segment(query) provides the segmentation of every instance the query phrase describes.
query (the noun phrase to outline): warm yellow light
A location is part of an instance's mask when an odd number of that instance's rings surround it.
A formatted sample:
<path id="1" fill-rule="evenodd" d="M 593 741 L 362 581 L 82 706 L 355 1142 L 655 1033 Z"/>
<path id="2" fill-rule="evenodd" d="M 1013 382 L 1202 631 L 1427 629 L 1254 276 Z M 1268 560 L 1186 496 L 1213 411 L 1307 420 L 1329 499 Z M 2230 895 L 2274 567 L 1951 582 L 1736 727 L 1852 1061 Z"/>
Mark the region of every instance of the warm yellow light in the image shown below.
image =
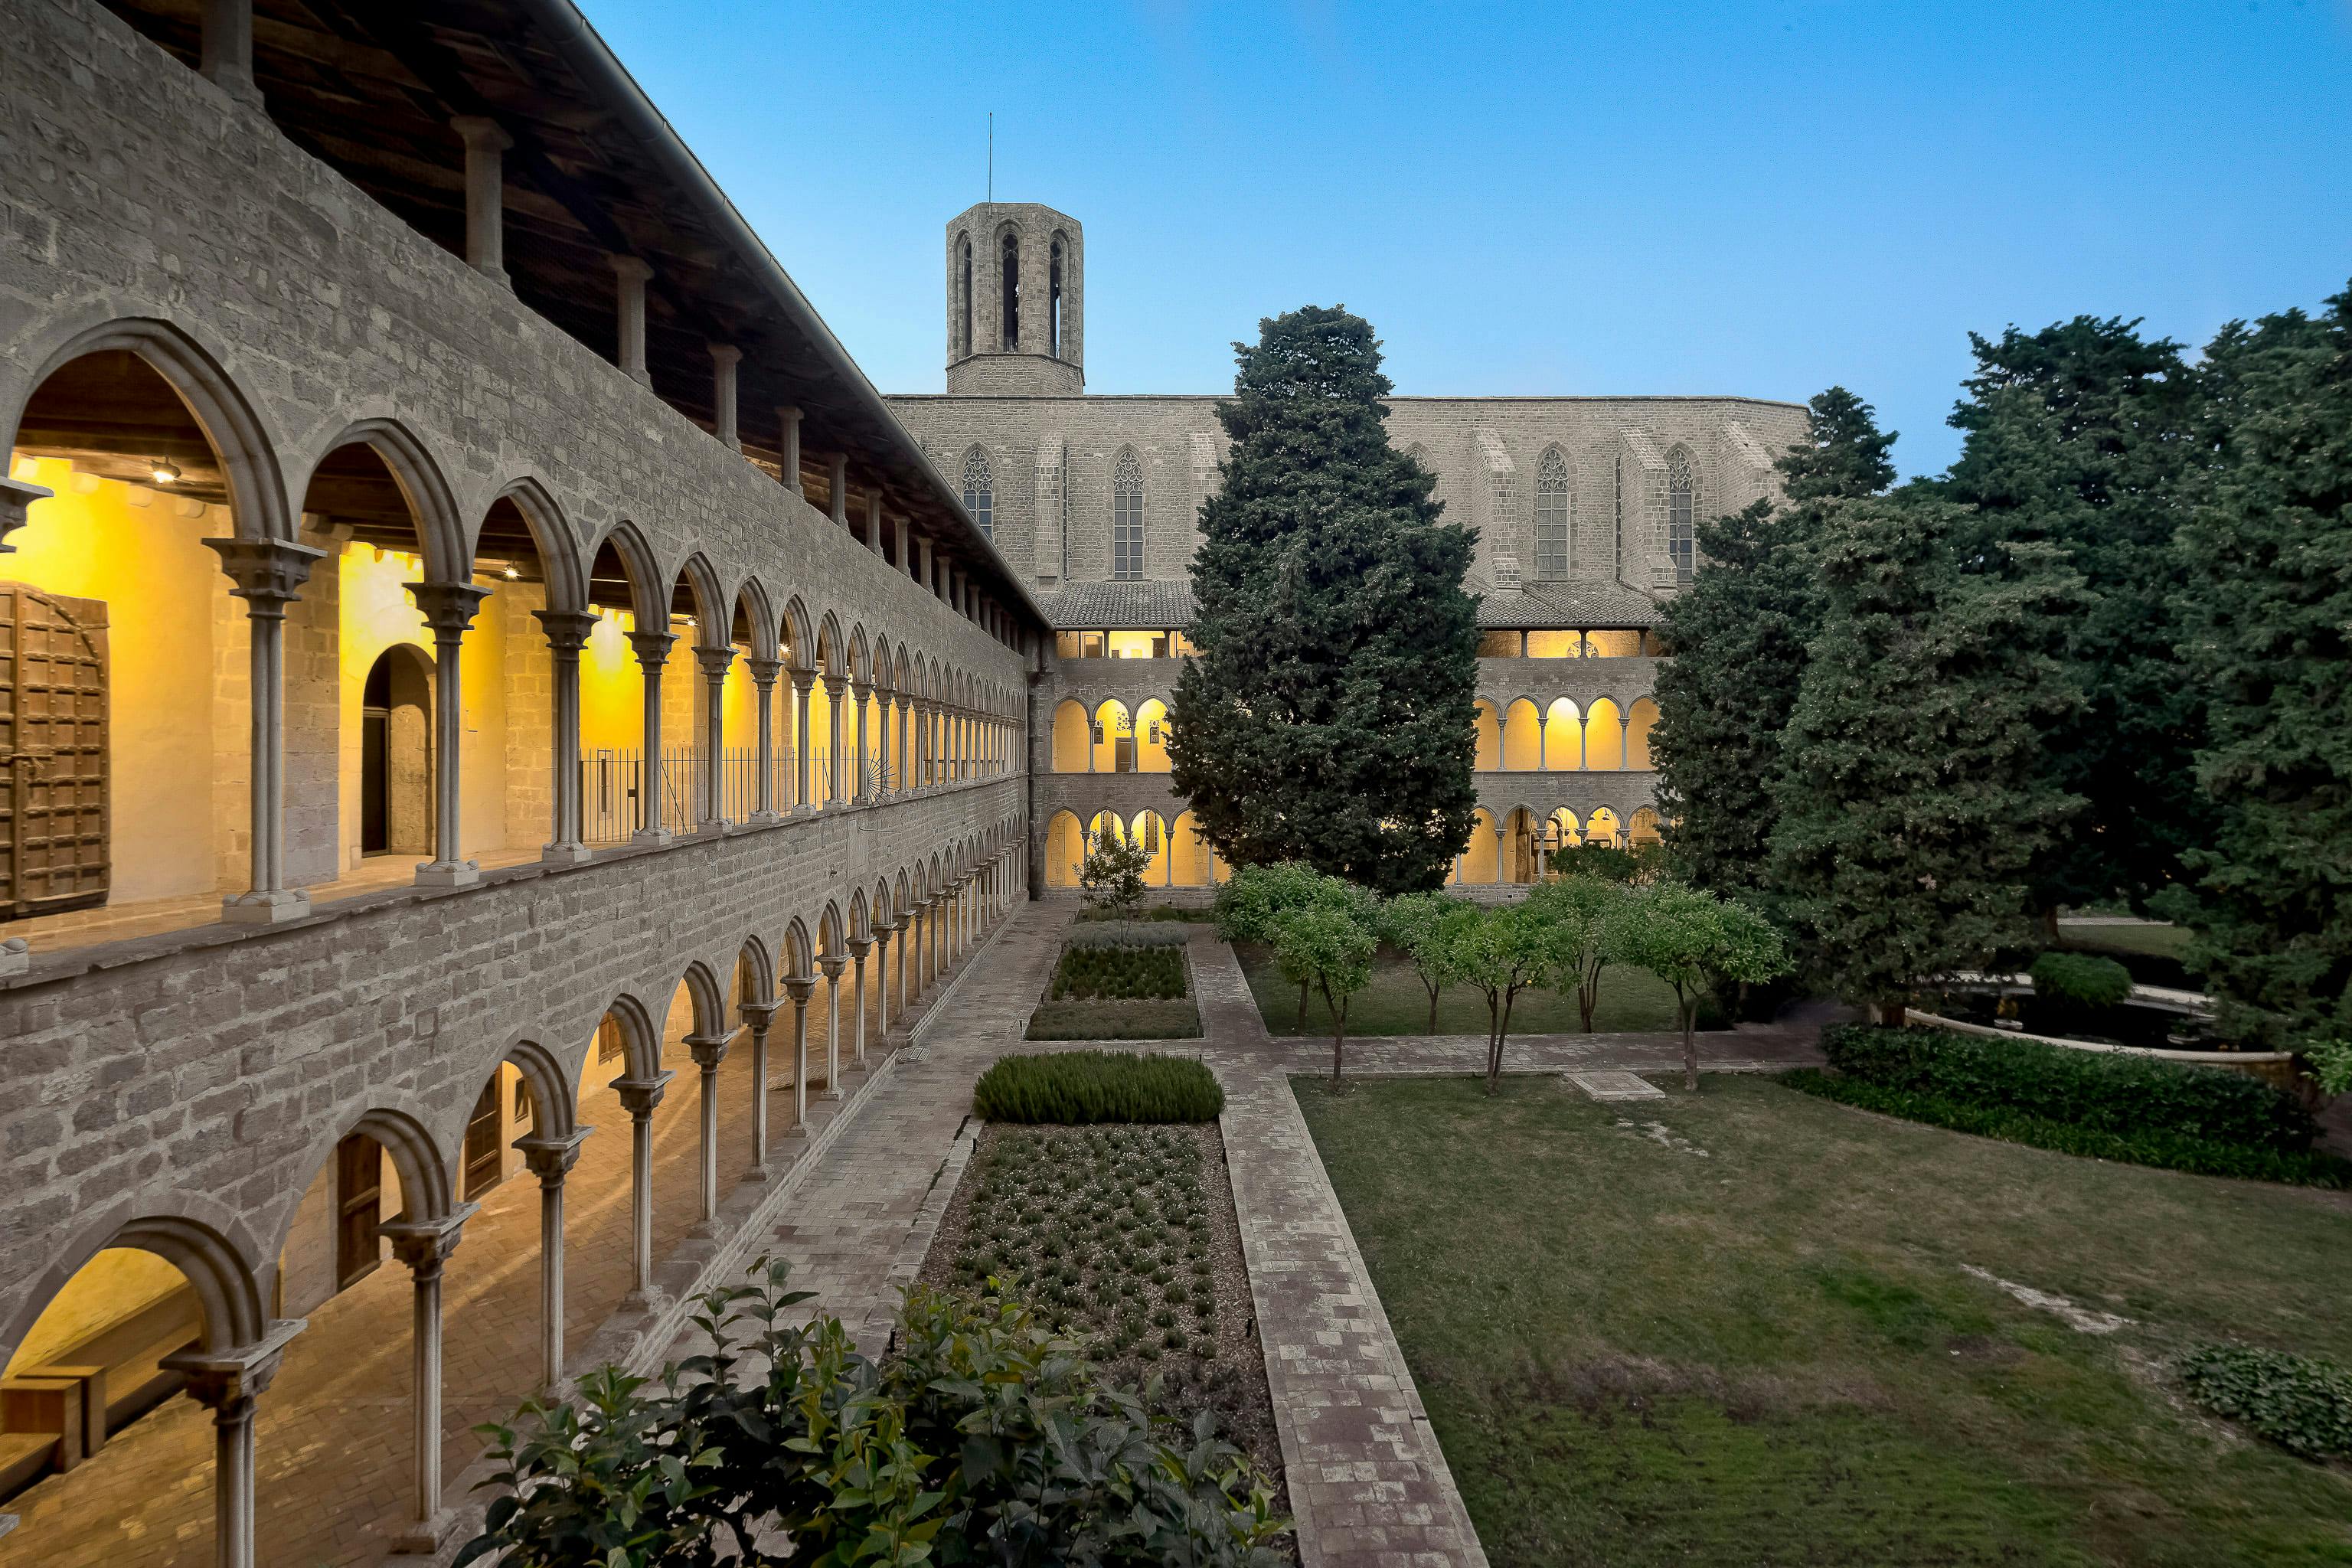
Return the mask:
<path id="1" fill-rule="evenodd" d="M 159 484 L 170 484 L 177 481 L 182 476 L 182 472 L 173 462 L 158 459 L 152 464 L 151 472 L 153 481 Z"/>
<path id="2" fill-rule="evenodd" d="M 503 576 L 509 580 L 519 580 L 520 576 L 519 570 L 514 566 L 510 564 L 504 568 Z"/>

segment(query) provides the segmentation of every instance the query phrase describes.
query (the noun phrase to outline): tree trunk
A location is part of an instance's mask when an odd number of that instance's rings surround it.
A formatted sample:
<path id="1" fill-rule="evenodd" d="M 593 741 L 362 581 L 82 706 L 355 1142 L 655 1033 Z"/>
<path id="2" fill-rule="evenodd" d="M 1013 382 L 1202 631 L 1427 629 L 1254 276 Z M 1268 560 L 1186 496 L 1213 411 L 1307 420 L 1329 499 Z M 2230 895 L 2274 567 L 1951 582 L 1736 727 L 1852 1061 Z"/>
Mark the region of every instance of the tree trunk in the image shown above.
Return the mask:
<path id="1" fill-rule="evenodd" d="M 1599 968 L 1595 968 L 1580 976 L 1578 993 L 1581 1027 L 1583 1032 L 1589 1034 L 1593 1032 L 1593 1017 L 1597 1005 Z"/>
<path id="2" fill-rule="evenodd" d="M 1427 1033 L 1433 1037 L 1437 1032 L 1439 996 L 1439 988 L 1435 986 L 1429 986 L 1429 1005 Z"/>
<path id="3" fill-rule="evenodd" d="M 1907 998 L 1898 998 L 1892 1000 L 1881 1000 L 1872 1005 L 1874 1020 L 1880 1026 L 1901 1028 L 1906 1024 Z"/>
<path id="4" fill-rule="evenodd" d="M 1513 992 L 1505 994 L 1498 1026 L 1490 1043 L 1487 1081 L 1487 1092 L 1491 1095 L 1498 1092 L 1499 1071 L 1507 1041 L 1509 1017 L 1515 995 Z"/>
<path id="5" fill-rule="evenodd" d="M 1695 1093 L 1698 1089 L 1698 1066 L 1695 1026 L 1696 1005 L 1695 1000 L 1682 1002 L 1682 1018 L 1685 1089 Z"/>
<path id="6" fill-rule="evenodd" d="M 1486 1092 L 1490 1095 L 1496 1092 L 1494 1064 L 1496 1057 L 1496 1040 L 1500 1028 L 1500 1003 L 1496 994 L 1489 991 L 1489 1031 L 1486 1040 Z"/>
<path id="7" fill-rule="evenodd" d="M 2045 945 L 2054 948 L 2060 945 L 2061 937 L 2058 906 L 2053 904 L 2042 911 Z"/>
<path id="8" fill-rule="evenodd" d="M 1305 1016 L 1308 998 L 1308 988 L 1307 983 L 1301 982 L 1294 1033 L 1303 1035 Z"/>
<path id="9" fill-rule="evenodd" d="M 1332 1087 L 1336 1089 L 1342 1086 L 1341 1074 L 1347 1007 L 1344 1001 L 1335 1007 L 1331 1007 L 1328 990 L 1326 994 L 1327 1007 L 1330 1007 L 1335 1022 L 1333 1043 L 1333 1066 Z"/>

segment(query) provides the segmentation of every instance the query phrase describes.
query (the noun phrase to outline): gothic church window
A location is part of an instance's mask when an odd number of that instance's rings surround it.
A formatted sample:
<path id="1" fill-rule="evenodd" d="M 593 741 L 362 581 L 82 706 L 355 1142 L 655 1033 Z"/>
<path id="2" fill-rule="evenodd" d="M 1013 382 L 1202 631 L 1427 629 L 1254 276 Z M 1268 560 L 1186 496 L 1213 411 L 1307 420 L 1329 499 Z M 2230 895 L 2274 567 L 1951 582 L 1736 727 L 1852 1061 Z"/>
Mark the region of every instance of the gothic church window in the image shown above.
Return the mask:
<path id="1" fill-rule="evenodd" d="M 1565 577 L 1569 573 L 1570 503 L 1568 467 L 1560 451 L 1556 447 L 1544 452 L 1538 469 L 1535 517 L 1535 574 L 1540 577 Z"/>
<path id="2" fill-rule="evenodd" d="M 1018 349 L 1020 301 L 1019 274 L 1020 261 L 1018 236 L 1009 233 L 1003 237 L 1001 258 L 1002 321 L 1002 350 L 1014 353 Z"/>
<path id="3" fill-rule="evenodd" d="M 1064 289 L 1063 260 L 1065 248 L 1058 237 L 1051 245 L 1049 261 L 1049 353 L 1056 359 L 1063 356 Z"/>
<path id="4" fill-rule="evenodd" d="M 992 476 L 991 467 L 983 452 L 975 447 L 968 456 L 962 473 L 962 499 L 966 509 L 985 536 L 992 542 Z"/>
<path id="5" fill-rule="evenodd" d="M 1689 454 L 1679 447 L 1669 455 L 1667 483 L 1667 547 L 1678 584 L 1689 584 L 1695 570 L 1695 485 Z"/>
<path id="6" fill-rule="evenodd" d="M 961 247 L 961 284 L 959 293 L 961 318 L 958 347 L 960 354 L 970 355 L 973 346 L 973 252 L 970 238 L 965 238 Z"/>
<path id="7" fill-rule="evenodd" d="M 1132 449 L 1121 452 L 1114 470 L 1112 517 L 1112 577 L 1117 580 L 1140 580 L 1144 574 L 1144 489 L 1142 469 Z"/>

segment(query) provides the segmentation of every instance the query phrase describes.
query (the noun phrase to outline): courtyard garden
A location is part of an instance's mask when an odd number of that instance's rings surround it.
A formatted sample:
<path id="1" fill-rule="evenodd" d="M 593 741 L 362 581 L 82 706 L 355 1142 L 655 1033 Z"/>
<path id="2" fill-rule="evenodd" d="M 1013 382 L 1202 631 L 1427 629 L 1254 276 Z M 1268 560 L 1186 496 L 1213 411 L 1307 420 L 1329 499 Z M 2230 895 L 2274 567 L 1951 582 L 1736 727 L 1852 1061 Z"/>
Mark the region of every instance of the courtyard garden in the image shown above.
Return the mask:
<path id="1" fill-rule="evenodd" d="M 1033 1040 L 1146 1040 L 1197 1037 L 1201 1032 L 1185 950 L 1189 931 L 1185 924 L 1169 921 L 1104 920 L 1078 922 L 1066 939 L 1025 1033 Z"/>
<path id="2" fill-rule="evenodd" d="M 1368 984 L 1351 997 L 1347 1025 L 1350 1036 L 1397 1036 L 1430 1034 L 1428 991 L 1408 955 L 1383 943 L 1375 960 Z M 1605 972 L 1593 1020 L 1595 1031 L 1672 1032 L 1678 1027 L 1675 998 L 1671 988 L 1644 971 L 1617 966 Z M 1277 1036 L 1328 1036 L 1331 1026 L 1327 1007 L 1310 996 L 1301 1028 L 1298 985 L 1285 977 L 1269 943 L 1236 942 L 1235 951 L 1269 1032 Z M 1538 988 L 1523 994 L 1514 1005 L 1514 1034 L 1575 1033 L 1581 1027 L 1575 993 Z M 1440 989 L 1435 1034 L 1484 1037 L 1490 1026 L 1486 994 L 1469 984 L 1453 984 Z M 1710 1014 L 1701 1025 L 1720 1026 L 1719 1016 Z"/>
<path id="3" fill-rule="evenodd" d="M 2352 1563 L 2352 1468 L 2292 1453 L 2352 1441 L 2352 1386 L 2326 1365 L 2352 1363 L 2352 1317 L 2344 1313 L 2352 1200 L 2335 1193 L 2108 1163 L 1869 1114 L 1759 1078 L 1708 1076 L 1701 1093 L 1624 1105 L 1594 1104 L 1552 1079 L 1513 1079 L 1491 1100 L 1470 1079 L 1379 1081 L 1337 1098 L 1299 1079 L 1298 1099 L 1490 1559 L 1500 1564 L 2176 1564 Z M 2305 1379 L 2294 1399 L 2275 1397 L 2284 1367 Z"/>

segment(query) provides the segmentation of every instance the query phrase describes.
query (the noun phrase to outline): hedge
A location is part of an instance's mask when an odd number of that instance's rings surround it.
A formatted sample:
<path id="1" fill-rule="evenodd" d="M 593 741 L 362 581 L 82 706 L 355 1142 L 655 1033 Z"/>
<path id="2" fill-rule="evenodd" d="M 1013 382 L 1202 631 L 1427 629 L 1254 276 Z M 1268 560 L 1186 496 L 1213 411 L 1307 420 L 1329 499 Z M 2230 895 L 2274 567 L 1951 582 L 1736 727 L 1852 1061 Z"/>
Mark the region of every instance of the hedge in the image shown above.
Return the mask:
<path id="1" fill-rule="evenodd" d="M 2106 956 L 2052 950 L 2038 955 L 2032 967 L 2031 976 L 2037 997 L 2063 1000 L 2093 1009 L 2111 1007 L 2127 999 L 2133 983 L 2129 972 L 2120 963 Z"/>
<path id="2" fill-rule="evenodd" d="M 2218 1415 L 2239 1421 L 2296 1455 L 2309 1459 L 2352 1458 L 2352 1373 L 2332 1361 L 2242 1346 L 2210 1344 L 2194 1347 L 2176 1361 L 2175 1371 L 2192 1397 Z"/>
<path id="3" fill-rule="evenodd" d="M 1074 1051 L 1065 1053 L 1016 1055 L 1002 1058 L 982 1075 L 974 1089 L 974 1112 L 986 1120 L 1016 1123 L 1200 1122 L 1216 1119 L 1223 1106 L 1223 1093 L 1207 1067 L 1196 1059 L 1131 1052 Z"/>
<path id="4" fill-rule="evenodd" d="M 1927 1029 L 1895 1029 L 1847 1024 L 1823 1031 L 1822 1046 L 1831 1066 L 1847 1077 L 1888 1089 L 2136 1138 L 2150 1132 L 2291 1154 L 2308 1150 L 2317 1132 L 2312 1116 L 2294 1097 L 2249 1075 L 2131 1053 L 2094 1051 Z"/>
<path id="5" fill-rule="evenodd" d="M 1044 1001 L 1033 1011 L 1024 1037 L 1033 1040 L 1161 1040 L 1199 1037 L 1202 1032 L 1195 1005 L 1188 998 L 1169 999 Z"/>
<path id="6" fill-rule="evenodd" d="M 1095 998 L 1181 998 L 1188 994 L 1185 957 L 1181 947 L 1118 943 L 1066 947 L 1061 955 L 1049 988 L 1050 999 Z"/>
<path id="7" fill-rule="evenodd" d="M 2116 1131 L 2039 1117 L 2008 1107 L 1970 1102 L 1933 1094 L 1889 1088 L 1853 1077 L 1832 1076 L 1810 1068 L 1781 1073 L 1780 1081 L 1793 1089 L 1868 1110 L 2067 1154 L 2199 1174 L 2339 1189 L 2352 1188 L 2352 1163 L 2323 1152 L 2296 1152 L 2198 1138 L 2156 1128 Z"/>

